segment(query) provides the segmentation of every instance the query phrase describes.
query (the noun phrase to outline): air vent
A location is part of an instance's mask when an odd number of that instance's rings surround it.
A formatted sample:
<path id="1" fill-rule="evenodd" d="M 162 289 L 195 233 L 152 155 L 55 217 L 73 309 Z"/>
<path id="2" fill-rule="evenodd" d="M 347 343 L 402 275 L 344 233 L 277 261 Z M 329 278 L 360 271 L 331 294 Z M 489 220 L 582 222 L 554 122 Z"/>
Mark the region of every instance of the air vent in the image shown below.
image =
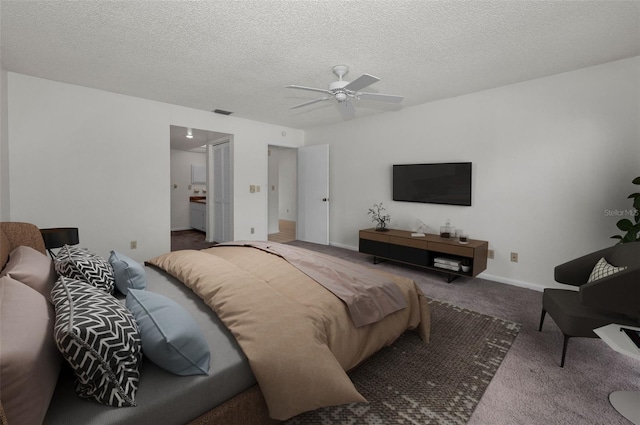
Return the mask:
<path id="1" fill-rule="evenodd" d="M 223 110 L 219 109 L 214 109 L 213 112 L 216 113 L 226 115 L 231 115 L 233 112 Z"/>

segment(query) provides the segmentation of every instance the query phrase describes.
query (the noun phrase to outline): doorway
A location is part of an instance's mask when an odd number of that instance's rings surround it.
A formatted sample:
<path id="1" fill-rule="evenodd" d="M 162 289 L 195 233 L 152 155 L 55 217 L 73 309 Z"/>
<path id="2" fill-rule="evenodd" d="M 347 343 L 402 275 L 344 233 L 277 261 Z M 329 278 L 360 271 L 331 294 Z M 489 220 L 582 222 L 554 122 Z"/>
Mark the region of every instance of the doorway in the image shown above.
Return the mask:
<path id="1" fill-rule="evenodd" d="M 171 125 L 170 129 L 171 205 L 171 225 L 172 236 L 175 232 L 197 230 L 193 231 L 200 233 L 201 242 L 213 242 L 213 208 L 212 197 L 215 191 L 213 180 L 210 176 L 203 182 L 201 178 L 196 178 L 193 173 L 194 168 L 205 168 L 208 175 L 214 164 L 208 157 L 207 150 L 209 146 L 232 140 L 233 135 L 224 133 Z M 190 213 L 196 197 L 200 199 L 196 208 L 204 209 L 199 215 Z M 224 233 L 232 239 L 232 219 L 225 220 L 225 225 L 229 227 Z M 229 211 L 233 210 L 233 196 L 226 199 L 230 204 Z M 229 166 L 227 170 L 230 176 L 232 156 L 230 156 Z M 198 223 L 192 223 L 192 217 L 199 217 Z"/>
<path id="2" fill-rule="evenodd" d="M 297 149 L 269 145 L 268 150 L 268 241 L 284 243 L 296 240 L 297 236 L 297 218 L 298 214 L 297 207 L 298 202 L 297 193 Z"/>

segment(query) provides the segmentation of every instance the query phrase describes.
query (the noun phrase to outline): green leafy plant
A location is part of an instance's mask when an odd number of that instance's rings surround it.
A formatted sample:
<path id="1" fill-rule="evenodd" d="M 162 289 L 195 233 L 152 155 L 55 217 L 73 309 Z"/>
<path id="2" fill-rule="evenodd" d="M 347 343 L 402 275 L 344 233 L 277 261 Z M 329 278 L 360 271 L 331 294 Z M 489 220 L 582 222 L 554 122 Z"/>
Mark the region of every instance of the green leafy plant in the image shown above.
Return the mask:
<path id="1" fill-rule="evenodd" d="M 611 237 L 614 239 L 618 239 L 620 243 L 626 243 L 640 240 L 640 193 L 635 192 L 628 196 L 629 199 L 633 199 L 633 221 L 626 218 L 619 220 L 616 225 L 622 232 L 626 232 L 622 235 L 615 235 Z M 637 177 L 631 182 L 636 185 L 640 185 L 640 177 Z"/>
<path id="2" fill-rule="evenodd" d="M 378 204 L 374 204 L 372 208 L 369 208 L 368 215 L 372 215 L 372 222 L 377 222 L 376 230 L 387 230 L 386 227 L 387 224 L 391 219 L 390 215 L 386 213 L 386 209 L 383 206 L 382 202 Z"/>

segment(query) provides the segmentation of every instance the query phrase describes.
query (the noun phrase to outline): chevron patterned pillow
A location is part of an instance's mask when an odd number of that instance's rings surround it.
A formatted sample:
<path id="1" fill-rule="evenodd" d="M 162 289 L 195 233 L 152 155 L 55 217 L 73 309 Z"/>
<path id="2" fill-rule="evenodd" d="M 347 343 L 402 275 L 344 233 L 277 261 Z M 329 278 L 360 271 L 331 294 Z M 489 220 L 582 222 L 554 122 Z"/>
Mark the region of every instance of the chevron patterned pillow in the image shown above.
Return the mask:
<path id="1" fill-rule="evenodd" d="M 73 369 L 76 377 L 76 392 L 81 397 L 94 399 L 100 403 L 116 407 L 135 406 L 135 397 L 139 380 L 139 366 L 142 357 L 140 337 L 138 327 L 132 315 L 116 298 L 85 282 L 61 276 L 55 284 L 51 294 L 56 313 L 54 336 L 59 350 Z"/>
<path id="2" fill-rule="evenodd" d="M 75 279 L 90 283 L 94 286 L 112 294 L 114 289 L 114 272 L 110 263 L 101 257 L 93 253 L 86 249 L 65 245 L 59 251 L 57 256 L 54 261 L 56 272 L 60 275 L 71 279 Z"/>

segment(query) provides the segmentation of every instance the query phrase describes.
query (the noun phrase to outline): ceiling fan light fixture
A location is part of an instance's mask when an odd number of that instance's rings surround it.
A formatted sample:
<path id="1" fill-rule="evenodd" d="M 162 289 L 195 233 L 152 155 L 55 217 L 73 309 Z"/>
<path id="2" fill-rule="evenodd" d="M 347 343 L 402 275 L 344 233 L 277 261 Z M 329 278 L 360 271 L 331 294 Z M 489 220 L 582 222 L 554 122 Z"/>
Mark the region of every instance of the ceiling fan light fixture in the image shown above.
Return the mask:
<path id="1" fill-rule="evenodd" d="M 290 109 L 295 109 L 334 99 L 340 105 L 339 109 L 345 119 L 353 118 L 355 114 L 355 109 L 353 103 L 349 101 L 349 97 L 355 100 L 363 99 L 369 101 L 376 101 L 392 103 L 400 103 L 404 99 L 403 96 L 366 92 L 360 91 L 379 81 L 380 79 L 367 73 L 350 82 L 342 79 L 349 71 L 348 66 L 342 65 L 335 65 L 332 70 L 339 80 L 329 83 L 328 89 L 319 88 L 296 85 L 289 85 L 284 88 L 289 88 L 309 91 L 323 93 L 323 97 L 310 100 L 290 107 Z"/>

